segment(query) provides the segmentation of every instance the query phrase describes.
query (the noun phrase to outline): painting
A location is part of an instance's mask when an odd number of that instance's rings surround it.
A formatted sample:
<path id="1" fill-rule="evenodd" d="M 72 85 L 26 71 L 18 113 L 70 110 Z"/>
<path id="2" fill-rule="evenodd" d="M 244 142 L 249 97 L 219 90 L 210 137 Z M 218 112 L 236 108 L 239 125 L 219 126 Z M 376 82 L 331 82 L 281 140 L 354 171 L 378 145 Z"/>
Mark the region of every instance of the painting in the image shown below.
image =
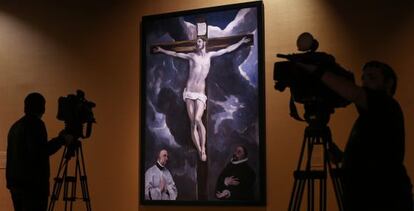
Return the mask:
<path id="1" fill-rule="evenodd" d="M 147 205 L 266 205 L 265 144 L 265 120 L 264 65 L 263 2 L 252 2 L 147 16 L 142 17 L 141 30 L 140 117 L 140 204 Z"/>

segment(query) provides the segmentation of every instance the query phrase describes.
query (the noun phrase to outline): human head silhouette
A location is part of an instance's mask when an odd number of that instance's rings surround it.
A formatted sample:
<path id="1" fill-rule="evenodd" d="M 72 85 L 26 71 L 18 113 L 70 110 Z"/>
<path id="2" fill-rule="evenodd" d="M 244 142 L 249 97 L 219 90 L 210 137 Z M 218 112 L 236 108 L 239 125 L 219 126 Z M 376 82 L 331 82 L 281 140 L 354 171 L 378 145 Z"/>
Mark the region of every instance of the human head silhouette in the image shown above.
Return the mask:
<path id="1" fill-rule="evenodd" d="M 381 90 L 386 91 L 389 95 L 393 96 L 395 94 L 397 86 L 397 77 L 393 69 L 388 64 L 378 61 L 374 60 L 366 63 L 363 67 L 363 71 L 362 80 L 363 86 L 375 90 Z"/>
<path id="2" fill-rule="evenodd" d="M 25 114 L 31 114 L 40 117 L 44 114 L 45 110 L 45 103 L 46 103 L 45 99 L 40 93 L 34 92 L 27 95 L 24 101 L 24 110 Z"/>

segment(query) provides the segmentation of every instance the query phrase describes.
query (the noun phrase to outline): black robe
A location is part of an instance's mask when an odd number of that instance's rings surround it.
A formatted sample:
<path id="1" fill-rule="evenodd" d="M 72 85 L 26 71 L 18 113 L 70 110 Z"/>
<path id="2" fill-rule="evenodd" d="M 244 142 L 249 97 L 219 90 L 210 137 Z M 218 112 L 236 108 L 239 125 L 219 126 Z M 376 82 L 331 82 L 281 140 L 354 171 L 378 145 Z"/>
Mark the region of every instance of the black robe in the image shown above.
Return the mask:
<path id="1" fill-rule="evenodd" d="M 219 176 L 217 181 L 216 188 L 216 192 L 225 190 L 229 190 L 231 194 L 230 198 L 225 198 L 225 200 L 254 200 L 254 195 L 255 173 L 251 167 L 249 166 L 247 161 L 237 164 L 231 163 L 233 162 L 228 163 Z M 224 183 L 225 178 L 232 176 L 237 178 L 240 183 L 236 186 L 230 186 L 232 185 L 226 186 Z"/>

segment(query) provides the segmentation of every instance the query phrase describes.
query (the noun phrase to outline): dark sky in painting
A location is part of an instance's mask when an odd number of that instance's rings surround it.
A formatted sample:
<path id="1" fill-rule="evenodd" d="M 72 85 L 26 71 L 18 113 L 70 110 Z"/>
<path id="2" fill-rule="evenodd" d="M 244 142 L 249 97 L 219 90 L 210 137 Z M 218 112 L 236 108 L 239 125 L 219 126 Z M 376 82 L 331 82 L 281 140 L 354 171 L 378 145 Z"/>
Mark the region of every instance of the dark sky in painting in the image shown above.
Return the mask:
<path id="1" fill-rule="evenodd" d="M 211 13 L 206 13 L 202 14 L 185 16 L 184 20 L 189 22 L 193 24 L 195 24 L 198 17 L 202 17 L 206 20 L 209 25 L 217 26 L 222 29 L 224 29 L 228 24 L 230 22 L 236 17 L 238 10 L 230 10 L 228 11 L 217 12 Z"/>

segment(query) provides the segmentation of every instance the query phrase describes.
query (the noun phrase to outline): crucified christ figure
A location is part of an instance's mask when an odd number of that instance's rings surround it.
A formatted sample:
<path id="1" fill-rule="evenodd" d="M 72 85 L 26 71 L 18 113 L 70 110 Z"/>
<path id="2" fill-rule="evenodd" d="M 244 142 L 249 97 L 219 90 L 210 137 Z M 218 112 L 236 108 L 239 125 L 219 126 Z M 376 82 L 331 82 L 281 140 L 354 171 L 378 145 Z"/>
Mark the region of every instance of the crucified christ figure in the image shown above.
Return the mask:
<path id="1" fill-rule="evenodd" d="M 171 56 L 188 60 L 189 62 L 189 74 L 186 86 L 183 93 L 183 100 L 185 101 L 188 115 L 191 123 L 191 137 L 202 161 L 207 161 L 206 148 L 206 130 L 202 121 L 202 117 L 206 106 L 207 97 L 205 94 L 205 90 L 206 84 L 205 80 L 209 72 L 211 64 L 211 59 L 233 51 L 240 47 L 244 43 L 249 43 L 251 39 L 244 37 L 236 43 L 217 51 L 206 51 L 206 42 L 207 40 L 202 37 L 198 37 L 196 41 L 196 47 L 195 52 L 185 53 L 181 53 L 164 49 L 158 46 L 153 49 L 153 53 L 162 53 Z"/>

